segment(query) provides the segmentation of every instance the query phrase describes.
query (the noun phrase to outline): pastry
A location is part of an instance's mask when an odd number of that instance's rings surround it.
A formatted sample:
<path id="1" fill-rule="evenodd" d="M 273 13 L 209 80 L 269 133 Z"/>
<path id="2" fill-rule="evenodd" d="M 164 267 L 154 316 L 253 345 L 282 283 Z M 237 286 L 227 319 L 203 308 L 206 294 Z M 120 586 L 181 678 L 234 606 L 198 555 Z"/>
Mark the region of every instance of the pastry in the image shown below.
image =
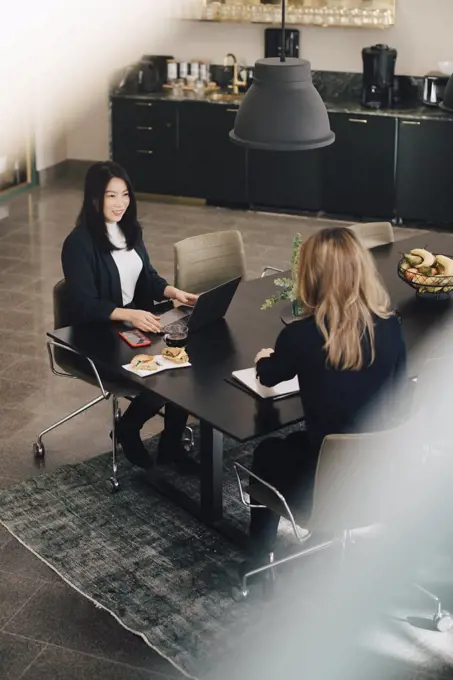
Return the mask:
<path id="1" fill-rule="evenodd" d="M 171 347 L 167 347 L 162 350 L 162 356 L 166 359 L 172 362 L 177 364 L 181 364 L 188 363 L 189 358 L 184 348 Z"/>
<path id="2" fill-rule="evenodd" d="M 132 358 L 131 367 L 138 370 L 153 371 L 157 370 L 159 366 L 153 356 L 145 354 L 139 354 Z"/>

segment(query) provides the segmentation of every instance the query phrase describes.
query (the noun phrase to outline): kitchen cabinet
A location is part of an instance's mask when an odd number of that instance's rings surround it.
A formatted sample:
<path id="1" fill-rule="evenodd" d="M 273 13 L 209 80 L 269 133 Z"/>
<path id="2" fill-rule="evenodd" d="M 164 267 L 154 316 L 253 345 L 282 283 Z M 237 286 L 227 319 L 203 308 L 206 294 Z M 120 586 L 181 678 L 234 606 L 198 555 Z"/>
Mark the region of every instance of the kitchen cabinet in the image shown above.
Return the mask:
<path id="1" fill-rule="evenodd" d="M 399 219 L 428 222 L 432 225 L 453 223 L 453 122 L 449 120 L 408 120 L 400 119 L 399 124 L 396 183 L 396 212 Z"/>
<path id="2" fill-rule="evenodd" d="M 321 150 L 314 150 L 299 152 L 291 152 L 252 150 L 249 154 L 248 166 L 249 194 L 250 203 L 256 207 L 267 207 L 317 212 L 321 209 L 322 170 L 322 161 L 323 155 Z"/>
<path id="3" fill-rule="evenodd" d="M 124 98 L 113 98 L 111 102 L 111 153 L 113 160 L 121 164 L 128 173 L 134 188 L 138 192 L 162 194 L 180 194 L 180 177 L 177 160 L 178 148 L 177 108 L 175 103 Z"/>
<path id="4" fill-rule="evenodd" d="M 341 215 L 360 218 L 382 218 L 391 219 L 394 214 L 395 188 L 395 158 L 396 118 L 391 117 L 341 113 L 329 113 L 331 127 L 336 136 L 334 144 L 324 150 L 323 175 L 323 210 L 333 215 Z"/>
<path id="5" fill-rule="evenodd" d="M 200 102 L 184 102 L 179 106 L 179 159 L 182 178 L 182 195 L 203 198 L 218 204 L 247 204 L 246 151 L 230 142 L 229 133 L 234 124 L 234 119 L 238 107 L 233 105 L 211 104 Z"/>

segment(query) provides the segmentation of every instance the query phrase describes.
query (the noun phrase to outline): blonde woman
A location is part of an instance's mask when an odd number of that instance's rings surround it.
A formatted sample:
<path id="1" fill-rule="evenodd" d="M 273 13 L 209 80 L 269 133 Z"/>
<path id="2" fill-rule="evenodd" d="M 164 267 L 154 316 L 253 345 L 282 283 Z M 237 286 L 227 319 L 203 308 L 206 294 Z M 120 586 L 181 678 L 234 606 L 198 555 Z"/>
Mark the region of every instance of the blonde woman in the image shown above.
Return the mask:
<path id="1" fill-rule="evenodd" d="M 256 448 L 252 470 L 282 491 L 290 503 L 310 502 L 311 493 L 318 454 L 323 439 L 327 434 L 359 432 L 365 413 L 385 389 L 390 389 L 405 372 L 405 345 L 399 320 L 391 308 L 388 294 L 381 282 L 372 257 L 349 228 L 330 228 L 318 232 L 301 245 L 298 278 L 298 295 L 304 311 L 303 317 L 284 328 L 278 338 L 274 349 L 262 349 L 255 358 L 257 374 L 261 383 L 270 387 L 298 375 L 306 429 L 292 434 L 285 439 L 275 437 L 265 440 Z M 251 510 L 250 545 L 255 558 L 272 552 L 279 522 L 278 517 L 267 509 Z M 388 428 L 390 420 L 384 416 L 377 427 Z"/>

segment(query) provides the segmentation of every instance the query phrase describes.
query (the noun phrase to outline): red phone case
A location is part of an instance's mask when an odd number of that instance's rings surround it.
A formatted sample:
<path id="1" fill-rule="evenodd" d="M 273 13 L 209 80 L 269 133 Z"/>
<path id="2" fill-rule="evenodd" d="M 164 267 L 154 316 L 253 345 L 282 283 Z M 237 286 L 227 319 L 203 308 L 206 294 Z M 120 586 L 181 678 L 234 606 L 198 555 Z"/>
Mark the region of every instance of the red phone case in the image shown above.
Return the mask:
<path id="1" fill-rule="evenodd" d="M 149 346 L 153 343 L 143 334 L 139 331 L 135 329 L 134 334 L 139 335 L 145 342 L 138 343 L 134 343 L 127 337 L 127 333 L 132 331 L 119 332 L 119 336 L 132 348 L 140 348 Z"/>

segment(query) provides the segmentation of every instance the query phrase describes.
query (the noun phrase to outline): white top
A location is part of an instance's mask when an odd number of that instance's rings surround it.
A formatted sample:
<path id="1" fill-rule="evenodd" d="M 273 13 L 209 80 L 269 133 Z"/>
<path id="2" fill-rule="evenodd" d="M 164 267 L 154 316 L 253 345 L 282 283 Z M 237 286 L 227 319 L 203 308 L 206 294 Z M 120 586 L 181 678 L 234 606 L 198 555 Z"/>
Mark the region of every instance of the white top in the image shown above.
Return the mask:
<path id="1" fill-rule="evenodd" d="M 123 305 L 129 304 L 133 299 L 137 282 L 143 267 L 143 261 L 135 250 L 127 250 L 127 244 L 123 233 L 117 223 L 106 223 L 109 239 L 113 246 L 120 249 L 111 251 L 112 256 L 118 269 L 121 285 Z"/>

